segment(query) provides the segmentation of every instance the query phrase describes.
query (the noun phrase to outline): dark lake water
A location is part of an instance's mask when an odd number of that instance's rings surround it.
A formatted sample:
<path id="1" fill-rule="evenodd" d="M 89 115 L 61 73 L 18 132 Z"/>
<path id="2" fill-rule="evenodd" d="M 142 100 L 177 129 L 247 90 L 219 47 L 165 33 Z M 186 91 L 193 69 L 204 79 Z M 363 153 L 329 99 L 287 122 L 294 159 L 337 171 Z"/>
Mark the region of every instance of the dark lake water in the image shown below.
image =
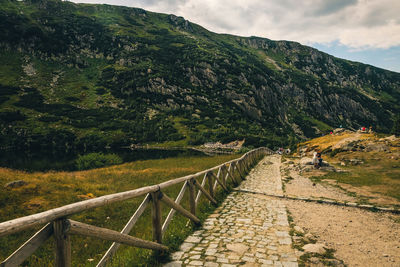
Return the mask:
<path id="1" fill-rule="evenodd" d="M 4 167 L 32 172 L 35 171 L 47 171 L 51 170 L 60 171 L 72 171 L 77 170 L 75 161 L 79 155 L 65 155 L 61 156 L 52 154 L 53 153 L 45 154 L 25 153 L 9 151 L 0 151 L 0 167 Z M 138 160 L 155 159 L 160 159 L 174 157 L 181 157 L 206 155 L 204 153 L 190 149 L 176 149 L 172 150 L 154 149 L 122 149 L 118 150 L 112 150 L 100 151 L 105 154 L 111 153 L 119 155 L 122 158 L 123 162 L 130 162 Z"/>

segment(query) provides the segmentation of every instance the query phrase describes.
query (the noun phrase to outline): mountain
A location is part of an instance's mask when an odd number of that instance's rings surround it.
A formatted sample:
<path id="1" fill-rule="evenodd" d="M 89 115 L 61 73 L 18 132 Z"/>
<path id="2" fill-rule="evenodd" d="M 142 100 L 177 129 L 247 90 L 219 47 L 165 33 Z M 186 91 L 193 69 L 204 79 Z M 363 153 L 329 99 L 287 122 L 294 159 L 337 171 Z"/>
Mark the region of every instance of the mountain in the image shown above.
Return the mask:
<path id="1" fill-rule="evenodd" d="M 301 139 L 316 136 L 340 125 L 350 128 L 357 128 L 363 125 L 384 132 L 389 132 L 400 109 L 400 74 L 360 63 L 343 60 L 295 42 L 277 41 L 256 37 L 244 37 L 213 33 L 180 17 L 149 12 L 142 9 L 105 5 L 76 4 L 54 0 L 34 0 L 22 1 L 0 0 L 0 146 L 6 150 L 69 152 L 98 150 L 107 146 L 115 147 L 133 144 L 155 143 L 167 146 L 197 145 L 210 141 L 226 142 L 245 138 L 247 146 L 280 146 L 294 143 Z"/>

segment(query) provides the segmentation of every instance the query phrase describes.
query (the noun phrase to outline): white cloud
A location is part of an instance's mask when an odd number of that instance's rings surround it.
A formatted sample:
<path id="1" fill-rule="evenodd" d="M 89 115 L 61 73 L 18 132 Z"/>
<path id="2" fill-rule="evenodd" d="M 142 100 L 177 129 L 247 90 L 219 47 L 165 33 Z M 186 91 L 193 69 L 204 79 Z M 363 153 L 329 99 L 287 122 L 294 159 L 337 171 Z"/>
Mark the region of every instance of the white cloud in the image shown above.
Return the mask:
<path id="1" fill-rule="evenodd" d="M 373 48 L 387 48 L 400 45 L 400 0 L 306 0 L 302 1 L 294 0 L 180 0 L 83 0 L 74 0 L 78 2 L 106 2 L 110 4 L 115 4 L 139 7 L 160 13 L 171 13 L 182 16 L 191 21 L 199 24 L 212 31 L 247 36 L 253 35 L 278 40 L 291 40 L 300 42 L 304 44 L 339 42 L 339 43 L 356 49 Z"/>

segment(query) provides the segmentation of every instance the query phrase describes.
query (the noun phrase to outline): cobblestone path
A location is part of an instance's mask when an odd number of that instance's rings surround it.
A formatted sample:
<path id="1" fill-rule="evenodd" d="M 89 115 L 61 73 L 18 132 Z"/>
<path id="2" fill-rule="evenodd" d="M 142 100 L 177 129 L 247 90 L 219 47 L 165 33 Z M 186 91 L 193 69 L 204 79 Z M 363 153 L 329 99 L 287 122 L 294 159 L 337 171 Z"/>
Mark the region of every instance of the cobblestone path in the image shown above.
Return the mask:
<path id="1" fill-rule="evenodd" d="M 185 240 L 179 251 L 172 254 L 173 261 L 164 266 L 219 266 L 223 267 L 236 266 L 298 266 L 297 259 L 291 246 L 292 241 L 289 232 L 289 227 L 285 205 L 278 199 L 274 199 L 261 194 L 255 194 L 243 192 L 233 192 L 228 196 L 220 207 L 216 209 L 214 213 L 209 216 L 203 225 L 202 229 L 195 232 Z M 280 175 L 280 155 L 268 156 L 261 160 L 237 189 L 276 195 L 282 195 L 282 187 Z"/>

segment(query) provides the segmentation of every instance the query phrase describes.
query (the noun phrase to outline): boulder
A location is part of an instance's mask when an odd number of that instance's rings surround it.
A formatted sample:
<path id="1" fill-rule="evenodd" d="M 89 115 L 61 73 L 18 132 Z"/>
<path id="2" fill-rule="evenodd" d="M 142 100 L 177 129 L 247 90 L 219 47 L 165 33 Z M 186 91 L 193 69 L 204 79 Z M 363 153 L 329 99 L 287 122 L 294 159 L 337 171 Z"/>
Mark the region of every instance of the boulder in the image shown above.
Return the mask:
<path id="1" fill-rule="evenodd" d="M 312 158 L 306 157 L 302 157 L 300 160 L 300 165 L 304 166 L 305 165 L 313 165 L 312 162 Z"/>
<path id="2" fill-rule="evenodd" d="M 383 139 L 385 140 L 392 141 L 396 141 L 397 139 L 395 135 L 390 136 Z"/>
<path id="3" fill-rule="evenodd" d="M 346 130 L 343 128 L 337 128 L 333 130 L 333 134 L 336 134 L 344 132 Z"/>
<path id="4" fill-rule="evenodd" d="M 313 266 L 319 267 L 322 266 L 320 267 L 325 266 L 323 265 L 325 264 L 321 263 L 321 259 L 320 259 L 317 257 L 310 257 L 308 260 L 312 265 Z"/>
<path id="5" fill-rule="evenodd" d="M 304 235 L 304 239 L 306 242 L 310 242 L 316 239 L 311 233 L 307 233 Z"/>
<path id="6" fill-rule="evenodd" d="M 330 167 L 331 166 L 328 162 L 323 160 L 321 165 L 324 167 Z"/>
<path id="7" fill-rule="evenodd" d="M 387 145 L 383 144 L 375 143 L 371 143 L 373 144 L 369 144 L 365 147 L 365 151 L 368 152 L 386 152 L 390 151 L 389 147 Z"/>
<path id="8" fill-rule="evenodd" d="M 335 266 L 342 267 L 346 266 L 343 262 L 337 259 L 325 259 L 325 261 L 326 265 L 331 266 Z"/>
<path id="9" fill-rule="evenodd" d="M 26 181 L 22 180 L 15 180 L 17 181 L 13 181 L 8 183 L 3 187 L 8 188 L 17 188 L 25 185 L 28 184 Z"/>
<path id="10" fill-rule="evenodd" d="M 350 165 L 354 165 L 352 166 L 364 164 L 364 162 L 362 160 L 358 159 L 349 159 L 349 161 L 348 161 Z"/>
<path id="11" fill-rule="evenodd" d="M 299 233 L 304 234 L 305 233 L 303 229 L 300 227 L 296 225 L 295 227 L 294 225 L 294 230 Z"/>
<path id="12" fill-rule="evenodd" d="M 310 165 L 305 165 L 307 166 L 303 166 L 301 169 L 302 172 L 309 172 L 314 170 L 316 168 L 314 166 Z"/>
<path id="13" fill-rule="evenodd" d="M 325 245 L 322 243 L 317 243 L 313 244 L 307 244 L 303 246 L 303 248 L 304 252 L 309 253 L 311 253 L 324 254 L 326 251 L 324 247 Z"/>

